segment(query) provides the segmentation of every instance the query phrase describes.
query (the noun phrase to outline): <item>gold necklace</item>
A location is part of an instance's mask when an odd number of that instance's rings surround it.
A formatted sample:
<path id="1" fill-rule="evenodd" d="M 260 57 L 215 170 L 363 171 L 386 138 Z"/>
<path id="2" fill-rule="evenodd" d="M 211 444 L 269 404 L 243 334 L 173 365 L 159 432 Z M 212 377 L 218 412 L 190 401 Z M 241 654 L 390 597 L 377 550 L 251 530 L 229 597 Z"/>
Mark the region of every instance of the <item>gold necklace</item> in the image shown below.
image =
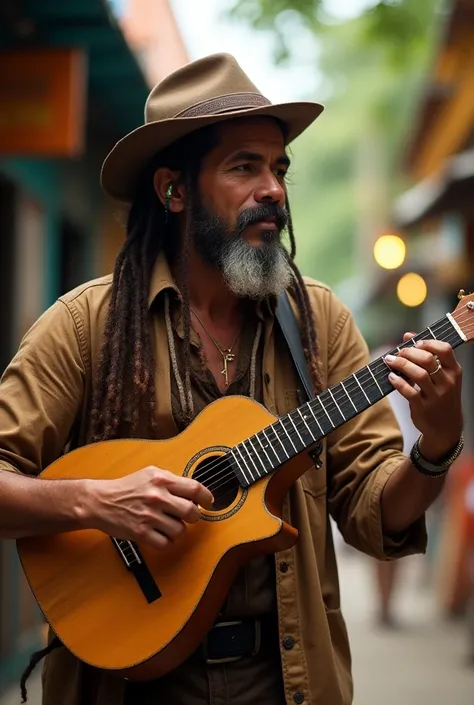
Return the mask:
<path id="1" fill-rule="evenodd" d="M 223 363 L 224 367 L 221 373 L 224 377 L 225 386 L 228 387 L 229 383 L 228 378 L 228 363 L 235 361 L 235 355 L 232 351 L 240 335 L 240 329 L 237 333 L 235 340 L 229 348 L 222 347 L 215 338 L 208 330 L 201 319 L 195 311 L 192 308 L 190 309 L 196 318 L 223 358 Z"/>

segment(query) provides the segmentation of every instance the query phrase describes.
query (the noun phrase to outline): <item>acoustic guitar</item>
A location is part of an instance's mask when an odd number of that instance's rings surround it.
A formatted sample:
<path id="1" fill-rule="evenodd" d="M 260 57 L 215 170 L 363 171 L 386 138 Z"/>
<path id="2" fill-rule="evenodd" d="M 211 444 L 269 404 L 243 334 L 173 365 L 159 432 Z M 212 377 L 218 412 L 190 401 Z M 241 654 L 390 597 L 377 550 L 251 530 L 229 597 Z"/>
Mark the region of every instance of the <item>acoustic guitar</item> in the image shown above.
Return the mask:
<path id="1" fill-rule="evenodd" d="M 394 391 L 387 377 L 389 369 L 381 357 L 279 419 L 253 400 L 238 396 L 225 397 L 209 405 L 182 434 L 168 440 L 112 440 L 84 446 L 65 455 L 47 467 L 40 477 L 51 479 L 80 478 L 115 479 L 152 464 L 167 469 L 176 474 L 195 478 L 211 490 L 216 502 L 210 510 L 201 509 L 202 520 L 188 528 L 175 544 L 160 551 L 94 530 L 86 530 L 20 539 L 17 544 L 23 568 L 35 597 L 47 621 L 64 645 L 83 662 L 134 680 L 155 679 L 180 665 L 198 646 L 214 622 L 239 567 L 255 555 L 285 550 L 297 542 L 297 531 L 281 519 L 282 502 L 291 485 L 307 471 L 318 472 L 311 453 L 326 435 Z M 462 291 L 457 308 L 391 353 L 420 339 L 435 338 L 456 347 L 474 337 L 474 295 L 465 296 Z"/>

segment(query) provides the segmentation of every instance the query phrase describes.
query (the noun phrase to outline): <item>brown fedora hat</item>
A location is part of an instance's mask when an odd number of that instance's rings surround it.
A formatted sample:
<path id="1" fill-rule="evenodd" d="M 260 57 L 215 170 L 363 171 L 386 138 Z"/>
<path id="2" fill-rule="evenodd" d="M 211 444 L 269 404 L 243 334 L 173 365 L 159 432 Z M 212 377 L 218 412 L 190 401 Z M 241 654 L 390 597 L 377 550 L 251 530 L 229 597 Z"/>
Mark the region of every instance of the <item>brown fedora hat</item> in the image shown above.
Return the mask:
<path id="1" fill-rule="evenodd" d="M 177 140 L 207 125 L 244 116 L 267 116 L 276 118 L 285 124 L 287 131 L 287 142 L 292 141 L 318 117 L 324 109 L 322 105 L 311 102 L 300 102 L 273 104 L 264 97 L 244 72 L 233 56 L 221 52 L 190 63 L 171 74 L 152 89 L 145 106 L 145 124 L 137 128 L 119 141 L 105 159 L 101 172 L 101 184 L 104 191 L 114 199 L 129 203 L 133 198 L 138 176 L 152 157 Z"/>

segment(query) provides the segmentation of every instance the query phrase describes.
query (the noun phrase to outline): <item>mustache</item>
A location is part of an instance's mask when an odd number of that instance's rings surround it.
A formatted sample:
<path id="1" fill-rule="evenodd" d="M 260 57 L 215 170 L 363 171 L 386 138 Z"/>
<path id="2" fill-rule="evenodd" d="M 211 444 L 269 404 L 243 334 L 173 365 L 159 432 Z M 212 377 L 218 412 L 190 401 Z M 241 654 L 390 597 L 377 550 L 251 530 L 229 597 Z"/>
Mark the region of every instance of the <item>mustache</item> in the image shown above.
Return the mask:
<path id="1" fill-rule="evenodd" d="M 274 203 L 263 203 L 253 208 L 249 208 L 242 211 L 237 218 L 236 229 L 239 235 L 248 227 L 263 221 L 274 220 L 280 232 L 287 227 L 289 219 L 289 215 L 286 208 L 282 208 L 278 205 Z"/>

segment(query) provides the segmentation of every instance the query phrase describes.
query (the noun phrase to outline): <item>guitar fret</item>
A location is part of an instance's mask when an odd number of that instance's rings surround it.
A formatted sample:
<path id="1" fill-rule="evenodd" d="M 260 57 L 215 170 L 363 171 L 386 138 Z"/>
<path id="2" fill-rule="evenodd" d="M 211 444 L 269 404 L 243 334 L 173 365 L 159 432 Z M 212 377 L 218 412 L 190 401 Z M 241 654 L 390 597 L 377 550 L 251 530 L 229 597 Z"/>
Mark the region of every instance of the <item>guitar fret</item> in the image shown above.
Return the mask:
<path id="1" fill-rule="evenodd" d="M 256 438 L 266 457 L 268 461 L 269 467 L 272 468 L 273 466 L 273 464 L 267 452 L 265 447 L 262 443 L 260 439 L 258 434 L 255 434 L 254 438 Z M 250 439 L 249 439 L 250 441 L 252 440 Z"/>
<path id="2" fill-rule="evenodd" d="M 318 400 L 320 404 L 327 417 L 333 428 L 335 428 L 335 425 L 332 420 L 329 414 L 320 397 L 317 397 L 317 402 Z"/>
<path id="3" fill-rule="evenodd" d="M 295 451 L 296 452 L 298 452 L 296 447 L 286 429 L 282 421 L 282 419 L 279 419 L 278 423 L 280 424 L 289 440 Z"/>
<path id="4" fill-rule="evenodd" d="M 310 435 L 313 440 L 317 440 L 316 439 L 312 431 L 300 409 L 298 407 L 297 411 L 306 427 L 307 428 Z"/>
<path id="5" fill-rule="evenodd" d="M 381 394 L 383 395 L 384 393 L 377 380 L 373 373 L 370 365 L 368 365 L 367 368 L 369 371 L 371 375 Z"/>
<path id="6" fill-rule="evenodd" d="M 307 404 L 307 405 L 310 411 L 319 428 L 322 435 L 324 435 L 324 432 L 318 419 L 312 408 L 312 407 L 311 403 Z"/>
<path id="7" fill-rule="evenodd" d="M 279 464 L 282 462 L 274 446 L 271 442 L 266 433 L 266 432 L 265 428 L 260 432 L 264 435 L 266 442 L 267 440 L 268 445 L 272 450 L 276 457 Z M 285 450 L 284 447 L 283 450 Z"/>
<path id="8" fill-rule="evenodd" d="M 287 459 L 291 458 L 290 457 L 281 439 L 277 433 L 274 427 L 274 425 L 272 425 L 268 428 L 272 430 L 275 436 L 279 442 L 282 447 Z"/>
<path id="9" fill-rule="evenodd" d="M 248 438 L 247 440 L 241 443 L 254 469 L 257 476 L 257 478 L 261 477 L 259 470 L 251 452 L 246 445 L 247 441 L 248 443 Z"/>
<path id="10" fill-rule="evenodd" d="M 341 387 L 344 391 L 352 405 L 357 414 L 358 410 L 353 401 L 346 388 L 344 384 L 344 381 L 341 381 L 340 386 L 341 384 Z"/>
<path id="11" fill-rule="evenodd" d="M 338 410 L 340 414 L 344 420 L 347 420 L 345 416 L 335 398 L 330 388 L 328 391 Z"/>
<path id="12" fill-rule="evenodd" d="M 303 446 L 304 448 L 305 446 L 305 444 L 294 422 L 293 421 L 291 414 L 288 414 L 288 417 L 296 432 Z"/>
<path id="13" fill-rule="evenodd" d="M 245 468 L 250 476 L 251 479 L 253 479 L 252 473 L 248 467 L 246 462 L 240 450 L 239 446 L 235 446 L 235 449 L 240 455 Z M 247 476 L 245 471 L 240 465 L 237 459 L 235 458 L 237 465 L 241 471 L 244 478 L 247 484 L 251 485 L 251 482 Z"/>
<path id="14" fill-rule="evenodd" d="M 430 327 L 427 328 L 427 329 L 431 334 L 434 339 L 437 340 L 437 339 L 436 335 L 435 335 Z"/>
<path id="15" fill-rule="evenodd" d="M 267 472 L 267 468 L 266 468 L 264 463 L 253 444 L 251 436 L 248 440 L 248 442 L 252 448 L 253 451 L 256 457 L 262 466 L 265 473 Z M 261 477 L 261 475 L 260 471 L 259 471 L 256 466 L 256 470 L 259 476 Z"/>

